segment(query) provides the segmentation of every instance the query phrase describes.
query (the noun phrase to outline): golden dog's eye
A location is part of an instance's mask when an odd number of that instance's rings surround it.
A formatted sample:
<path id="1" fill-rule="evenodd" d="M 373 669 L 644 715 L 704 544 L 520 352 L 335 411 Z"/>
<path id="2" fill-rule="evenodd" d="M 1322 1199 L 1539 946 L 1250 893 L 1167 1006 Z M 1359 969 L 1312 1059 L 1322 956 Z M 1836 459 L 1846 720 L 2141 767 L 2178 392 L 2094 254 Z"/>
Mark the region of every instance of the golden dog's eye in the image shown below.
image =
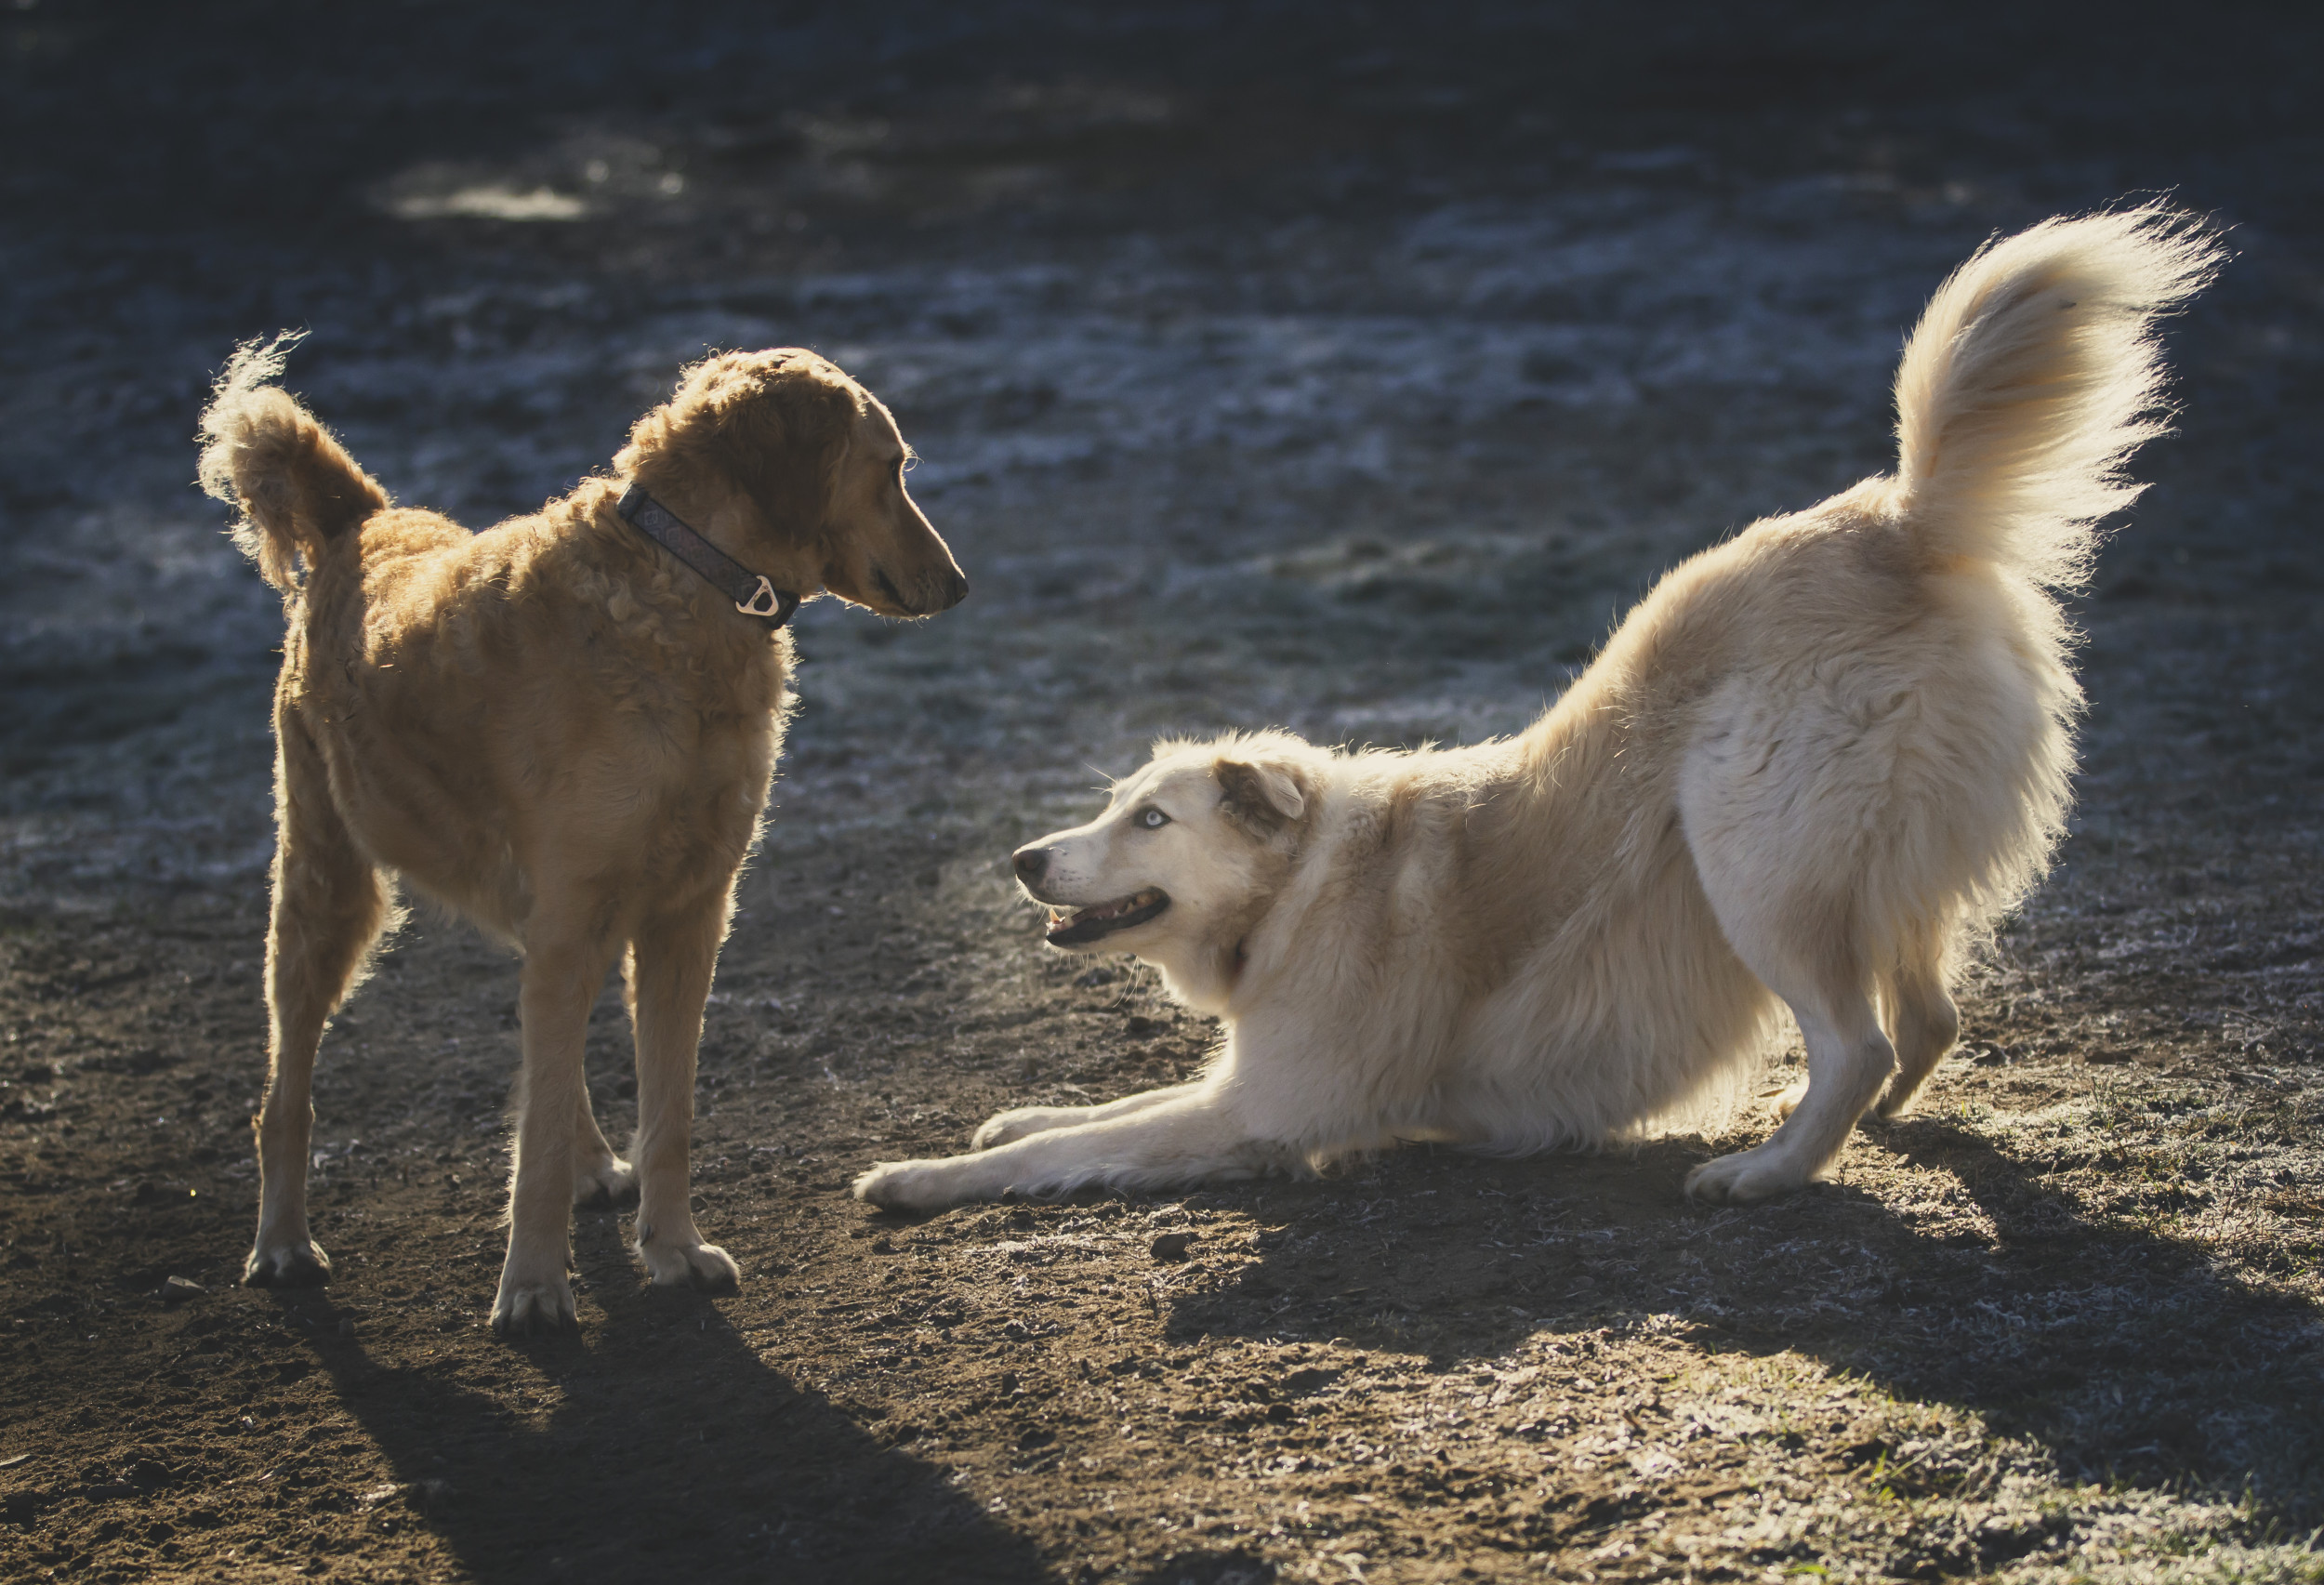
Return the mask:
<path id="1" fill-rule="evenodd" d="M 1156 829 L 1169 823 L 1169 817 L 1157 808 L 1148 808 L 1141 812 L 1137 818 L 1139 825 L 1147 829 Z"/>

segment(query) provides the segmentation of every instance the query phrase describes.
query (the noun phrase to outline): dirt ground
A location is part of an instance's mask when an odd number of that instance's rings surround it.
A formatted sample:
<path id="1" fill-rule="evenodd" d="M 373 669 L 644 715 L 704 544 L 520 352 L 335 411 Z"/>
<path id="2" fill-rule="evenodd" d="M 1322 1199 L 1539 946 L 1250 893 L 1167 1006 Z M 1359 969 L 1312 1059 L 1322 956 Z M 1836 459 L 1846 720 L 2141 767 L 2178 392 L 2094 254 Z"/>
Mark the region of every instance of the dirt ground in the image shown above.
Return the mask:
<path id="1" fill-rule="evenodd" d="M 1 17 L 0 242 L 0 1576 L 8 1578 L 1265 1581 L 1864 1578 L 2324 1579 L 2324 635 L 2318 424 L 2324 417 L 2324 16 L 2310 9 L 1431 7 L 770 7 L 18 4 Z M 2238 261 L 2170 337 L 2184 414 L 2080 612 L 2091 706 L 2075 834 L 1966 990 L 1964 1039 L 1915 1118 L 1858 1133 L 1829 1184 L 1748 1211 L 1683 1203 L 1687 1168 L 1768 1128 L 1763 1111 L 1627 1152 L 1495 1162 L 1414 1148 L 1314 1181 L 886 1218 L 844 1194 L 870 1160 L 947 1151 L 1001 1105 L 1108 1097 L 1192 1074 L 1213 1036 L 1132 963 L 1049 955 L 1002 862 L 1023 838 L 1077 820 L 1156 733 L 1280 723 L 1329 742 L 1461 742 L 1523 726 L 1663 566 L 1763 513 L 1807 504 L 1885 464 L 1889 366 L 1927 291 L 1991 231 L 2160 188 L 2231 226 Z M 516 966 L 461 925 L 419 911 L 326 1039 L 317 1094 L 316 1229 L 340 1276 L 306 1295 L 234 1287 L 252 1225 L 275 605 L 189 483 L 201 393 L 235 339 L 308 325 L 290 378 L 399 496 L 486 522 L 567 487 L 706 346 L 813 344 L 886 394 L 924 458 L 914 487 L 973 579 L 965 606 L 910 627 L 818 604 L 801 615 L 801 710 L 707 1019 L 696 1135 L 700 1219 L 746 1277 L 726 1300 L 644 1288 L 618 1214 L 578 1219 L 579 1335 L 503 1345 L 483 1326 L 500 1258 Z M 623 1015 L 610 990 L 591 1028 L 590 1085 L 617 1141 L 633 1119 Z"/>

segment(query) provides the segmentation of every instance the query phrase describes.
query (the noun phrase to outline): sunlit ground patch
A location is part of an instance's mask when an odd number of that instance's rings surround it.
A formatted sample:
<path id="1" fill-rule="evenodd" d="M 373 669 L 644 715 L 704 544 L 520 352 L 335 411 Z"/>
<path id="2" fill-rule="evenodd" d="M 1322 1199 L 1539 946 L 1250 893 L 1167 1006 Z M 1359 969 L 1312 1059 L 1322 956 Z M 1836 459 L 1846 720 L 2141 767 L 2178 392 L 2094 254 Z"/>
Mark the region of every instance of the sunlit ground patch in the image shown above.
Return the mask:
<path id="1" fill-rule="evenodd" d="M 523 222 L 575 220 L 588 213 L 583 201 L 542 185 L 523 192 L 504 184 L 484 184 L 461 188 L 446 193 L 403 194 L 390 199 L 387 207 L 396 218 L 412 220 L 451 218 L 469 218 Z"/>

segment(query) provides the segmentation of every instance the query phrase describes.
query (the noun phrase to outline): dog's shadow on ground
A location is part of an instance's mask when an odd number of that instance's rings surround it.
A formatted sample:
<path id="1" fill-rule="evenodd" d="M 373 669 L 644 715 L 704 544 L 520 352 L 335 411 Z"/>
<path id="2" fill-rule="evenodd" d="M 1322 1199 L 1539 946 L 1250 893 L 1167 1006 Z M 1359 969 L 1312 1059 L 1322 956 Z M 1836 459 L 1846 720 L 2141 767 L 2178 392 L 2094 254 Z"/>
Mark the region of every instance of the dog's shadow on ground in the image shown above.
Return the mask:
<path id="1" fill-rule="evenodd" d="M 709 1299 L 640 1286 L 614 1217 L 582 1217 L 575 1224 L 576 1261 L 604 1323 L 585 1340 L 569 1334 L 511 1342 L 490 1394 L 383 1363 L 337 1326 L 339 1311 L 320 1292 L 277 1297 L 336 1383 L 338 1400 L 393 1464 L 396 1484 L 361 1494 L 363 1527 L 426 1526 L 456 1551 L 465 1576 L 493 1585 L 566 1579 L 744 1578 L 1024 1580 L 1047 1577 L 1031 1548 L 991 1520 L 936 1467 L 883 1445 L 834 1407 L 768 1368 Z M 692 1472 L 690 1483 L 670 1481 L 671 1465 Z"/>
<path id="2" fill-rule="evenodd" d="M 1680 1188 L 1701 1143 L 1670 1139 L 1629 1154 L 1549 1156 L 1512 1163 L 1414 1148 L 1325 1182 L 1211 1191 L 1195 1202 L 1256 1211 L 1263 1226 L 1257 1259 L 1217 1282 L 1185 1281 L 1165 1315 L 1171 1336 L 1329 1339 L 1457 1364 L 1499 1358 L 1543 1333 L 1569 1334 L 1666 1316 L 1704 1350 L 1799 1351 L 1910 1399 L 1954 1404 L 2048 1446 L 2069 1474 L 2153 1486 L 2194 1484 L 2234 1496 L 2245 1487 L 2287 1522 L 2309 1526 L 2324 1515 L 2323 1315 L 2297 1296 L 2260 1288 L 2225 1273 L 2200 1247 L 2089 1207 L 2044 1182 L 2047 1169 L 1943 1119 L 1904 1119 L 1868 1136 L 1895 1164 L 1939 1170 L 1959 1184 L 1949 1219 L 1840 1182 L 1762 1207 L 1713 1211 L 1686 1203 Z"/>

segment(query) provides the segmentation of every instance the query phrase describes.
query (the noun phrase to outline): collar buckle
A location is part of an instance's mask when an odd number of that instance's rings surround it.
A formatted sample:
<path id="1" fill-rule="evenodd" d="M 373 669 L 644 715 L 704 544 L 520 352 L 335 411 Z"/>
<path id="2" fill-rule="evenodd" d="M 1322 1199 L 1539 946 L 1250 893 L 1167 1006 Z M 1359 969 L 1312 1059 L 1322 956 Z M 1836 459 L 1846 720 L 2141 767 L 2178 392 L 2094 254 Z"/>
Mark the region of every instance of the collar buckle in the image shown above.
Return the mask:
<path id="1" fill-rule="evenodd" d="M 747 601 L 735 601 L 735 609 L 744 614 L 758 617 L 774 616 L 781 611 L 782 598 L 765 575 L 757 575 L 757 588 Z"/>

